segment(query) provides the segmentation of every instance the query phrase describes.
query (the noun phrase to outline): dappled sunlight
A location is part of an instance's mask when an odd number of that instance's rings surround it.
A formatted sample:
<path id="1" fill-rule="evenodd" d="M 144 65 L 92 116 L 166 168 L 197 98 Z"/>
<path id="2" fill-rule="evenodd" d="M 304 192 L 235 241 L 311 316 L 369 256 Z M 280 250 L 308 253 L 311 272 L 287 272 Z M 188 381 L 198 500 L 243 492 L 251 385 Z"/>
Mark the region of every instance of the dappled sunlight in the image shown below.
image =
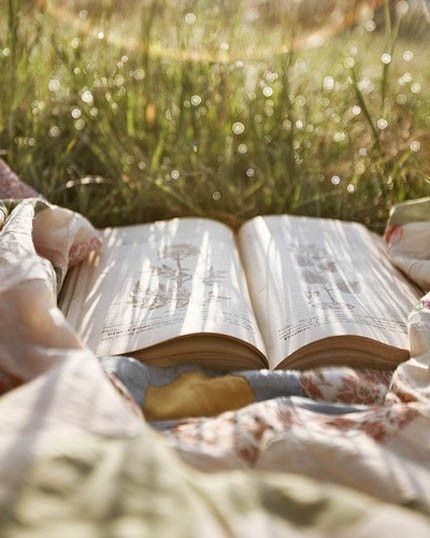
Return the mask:
<path id="1" fill-rule="evenodd" d="M 427 11 L 423 2 L 397 2 L 387 14 L 377 1 L 352 2 L 243 0 L 235 3 L 198 1 L 188 5 L 170 1 L 113 2 L 59 2 L 52 0 L 34 3 L 15 2 L 9 18 L 6 7 L 1 8 L 0 68 L 4 76 L 3 98 L 0 104 L 0 146 L 8 158 L 48 199 L 84 213 L 98 226 L 126 224 L 185 215 L 211 216 L 236 226 L 259 213 L 297 213 L 359 220 L 381 232 L 390 206 L 398 200 L 424 195 L 428 190 L 428 68 L 429 56 Z"/>
<path id="2" fill-rule="evenodd" d="M 326 353 L 344 352 L 344 360 L 356 360 L 360 345 L 358 336 L 407 350 L 408 344 L 406 319 L 419 298 L 416 289 L 394 269 L 384 254 L 374 245 L 372 236 L 361 225 L 331 220 L 316 220 L 307 218 L 282 216 L 278 217 L 267 216 L 254 218 L 242 229 L 240 239 L 257 318 L 265 341 L 269 347 L 268 352 L 272 367 L 278 365 L 282 360 L 303 348 L 328 338 L 350 336 L 351 341 L 333 342 Z M 371 349 L 367 343 L 366 354 L 378 356 L 378 349 Z M 323 352 L 322 342 L 318 350 Z"/>
<path id="3" fill-rule="evenodd" d="M 428 506 L 430 313 L 429 288 L 429 222 L 430 192 L 430 0 L 185 0 L 11 0 L 0 6 L 0 535 L 85 535 L 188 536 L 383 535 L 425 536 L 427 527 L 422 514 Z"/>
<path id="4" fill-rule="evenodd" d="M 74 270 L 77 274 L 72 300 L 67 310 L 67 317 L 90 348 L 99 355 L 140 351 L 170 340 L 173 333 L 176 338 L 205 333 L 244 341 L 264 353 L 264 348 L 249 299 L 245 278 L 236 249 L 232 231 L 222 224 L 206 219 L 176 219 L 171 221 L 159 221 L 145 227 L 129 227 L 105 230 L 105 248 Z M 208 354 L 215 358 L 221 356 L 221 348 L 208 346 Z M 182 344 L 176 344 L 176 350 L 180 349 Z"/>

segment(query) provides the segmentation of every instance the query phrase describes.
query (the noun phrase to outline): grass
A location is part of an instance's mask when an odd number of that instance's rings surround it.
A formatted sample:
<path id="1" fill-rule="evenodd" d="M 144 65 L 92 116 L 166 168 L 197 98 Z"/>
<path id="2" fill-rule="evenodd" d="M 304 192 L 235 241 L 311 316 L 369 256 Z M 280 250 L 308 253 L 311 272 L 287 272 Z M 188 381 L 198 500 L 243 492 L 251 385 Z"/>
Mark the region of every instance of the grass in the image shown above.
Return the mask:
<path id="1" fill-rule="evenodd" d="M 361 221 L 380 232 L 390 207 L 396 202 L 430 194 L 430 40 L 428 27 L 415 13 L 394 17 L 385 9 L 385 24 L 368 18 L 334 35 L 318 48 L 306 48 L 306 38 L 315 36 L 315 29 L 298 13 L 281 16 L 256 2 L 231 2 L 200 0 L 181 2 L 158 1 L 134 2 L 134 11 L 118 10 L 115 0 L 67 2 L 10 0 L 0 5 L 0 154 L 30 183 L 52 201 L 84 213 L 98 226 L 143 222 L 178 215 L 200 215 L 221 219 L 235 226 L 256 214 L 288 212 Z"/>

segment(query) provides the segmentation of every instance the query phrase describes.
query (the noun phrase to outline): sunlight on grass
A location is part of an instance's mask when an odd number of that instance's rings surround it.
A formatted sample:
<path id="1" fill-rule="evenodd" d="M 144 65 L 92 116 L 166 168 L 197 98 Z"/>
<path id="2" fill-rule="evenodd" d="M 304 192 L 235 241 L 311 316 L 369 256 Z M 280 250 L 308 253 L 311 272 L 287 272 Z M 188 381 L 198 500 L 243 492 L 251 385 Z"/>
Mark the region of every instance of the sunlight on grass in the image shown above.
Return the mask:
<path id="1" fill-rule="evenodd" d="M 10 0 L 0 6 L 0 152 L 19 173 L 54 202 L 82 211 L 98 225 L 138 222 L 177 215 L 195 214 L 216 217 L 235 225 L 256 214 L 286 212 L 356 219 L 379 230 L 393 202 L 430 194 L 430 71 L 430 39 L 426 11 L 401 2 L 374 10 L 368 7 L 379 2 L 356 2 L 356 12 L 351 12 L 351 2 L 294 2 L 197 0 L 192 2 L 140 1 L 67 2 Z"/>

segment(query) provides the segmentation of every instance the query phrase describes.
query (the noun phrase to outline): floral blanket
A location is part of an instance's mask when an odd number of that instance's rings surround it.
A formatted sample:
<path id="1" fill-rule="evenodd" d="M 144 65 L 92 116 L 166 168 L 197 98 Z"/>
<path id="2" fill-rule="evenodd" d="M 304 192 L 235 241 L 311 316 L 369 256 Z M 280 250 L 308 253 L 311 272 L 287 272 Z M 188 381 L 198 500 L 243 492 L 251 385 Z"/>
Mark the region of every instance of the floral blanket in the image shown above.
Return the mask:
<path id="1" fill-rule="evenodd" d="M 430 501 L 430 294 L 424 295 L 430 288 L 430 198 L 394 207 L 386 232 L 387 250 L 393 262 L 423 289 L 423 298 L 409 317 L 411 359 L 392 372 L 335 367 L 299 372 L 242 371 L 223 375 L 190 365 L 168 368 L 152 368 L 130 357 L 94 357 L 79 341 L 56 306 L 56 295 L 68 266 L 83 259 L 90 250 L 101 247 L 97 232 L 81 215 L 49 204 L 24 183 L 0 160 L 0 380 L 0 536 L 26 536 L 306 536 L 427 536 Z"/>

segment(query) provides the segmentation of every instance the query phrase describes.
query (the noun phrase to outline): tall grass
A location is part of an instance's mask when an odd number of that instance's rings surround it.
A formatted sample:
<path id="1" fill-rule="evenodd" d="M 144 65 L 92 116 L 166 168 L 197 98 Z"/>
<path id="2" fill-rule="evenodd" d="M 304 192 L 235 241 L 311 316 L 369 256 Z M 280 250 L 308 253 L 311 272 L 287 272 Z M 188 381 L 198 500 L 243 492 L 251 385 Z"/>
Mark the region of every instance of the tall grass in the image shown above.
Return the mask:
<path id="1" fill-rule="evenodd" d="M 251 26 L 246 22 L 247 1 L 232 3 L 217 1 L 174 2 L 149 0 L 134 4 L 134 11 L 117 13 L 117 2 L 81 3 L 86 9 L 68 10 L 79 2 L 29 2 L 10 0 L 0 6 L 0 153 L 27 180 L 52 201 L 81 211 L 98 225 L 115 225 L 191 214 L 215 217 L 236 225 L 255 214 L 287 212 L 359 220 L 379 231 L 393 202 L 430 194 L 430 41 L 426 24 L 408 15 L 403 19 L 386 7 L 385 30 L 367 19 L 329 39 L 324 45 L 312 49 L 300 48 L 298 36 L 307 29 L 265 12 L 266 19 Z"/>

